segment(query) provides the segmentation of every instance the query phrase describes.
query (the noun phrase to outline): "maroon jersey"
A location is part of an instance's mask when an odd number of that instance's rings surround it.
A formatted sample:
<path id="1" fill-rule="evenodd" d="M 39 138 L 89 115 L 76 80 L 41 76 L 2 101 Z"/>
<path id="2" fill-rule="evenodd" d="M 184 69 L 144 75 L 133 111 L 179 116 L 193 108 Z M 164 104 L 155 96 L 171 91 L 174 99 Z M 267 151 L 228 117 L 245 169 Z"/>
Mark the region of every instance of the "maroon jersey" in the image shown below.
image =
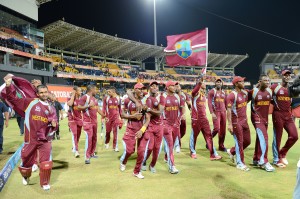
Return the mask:
<path id="1" fill-rule="evenodd" d="M 214 88 L 215 89 L 211 89 L 208 94 L 208 105 L 210 113 L 217 112 L 222 112 L 226 111 L 226 95 L 224 91 L 222 90 L 218 91 L 218 90 Z"/>
<path id="2" fill-rule="evenodd" d="M 51 126 L 51 121 L 55 121 L 58 127 L 56 113 L 56 111 L 54 107 L 50 105 L 47 101 L 41 101 L 36 98 L 18 98 L 15 94 L 15 89 L 13 85 L 6 88 L 6 100 L 15 106 L 18 106 L 19 109 L 25 112 L 25 123 L 24 121 L 25 129 L 25 134 L 24 139 L 25 143 L 37 143 L 40 141 L 44 142 L 52 139 L 53 133 L 58 129 Z"/>
<path id="3" fill-rule="evenodd" d="M 274 109 L 275 111 L 279 111 L 290 112 L 291 110 L 291 99 L 289 96 L 287 88 L 280 86 L 282 85 L 277 84 L 273 84 L 271 87 L 272 91 L 273 91 Z"/>
<path id="4" fill-rule="evenodd" d="M 120 118 L 121 112 L 121 101 L 119 97 L 117 97 L 111 98 L 110 96 L 106 96 L 103 101 L 103 106 L 102 110 L 105 114 L 108 119 L 111 120 L 118 120 Z"/>
<path id="5" fill-rule="evenodd" d="M 192 120 L 196 120 L 201 118 L 205 118 L 206 116 L 206 98 L 204 94 L 199 92 L 201 85 L 197 84 L 193 90 L 192 93 L 192 112 L 191 117 L 192 115 Z"/>
<path id="6" fill-rule="evenodd" d="M 238 93 L 234 90 L 227 96 L 227 107 L 232 109 L 232 122 L 233 124 L 238 122 L 238 118 L 240 120 L 247 119 L 246 111 L 247 109 L 248 97 L 248 93 L 246 90 L 242 90 L 242 91 Z"/>
<path id="7" fill-rule="evenodd" d="M 248 97 L 250 101 L 251 99 L 251 116 L 252 122 L 257 123 L 268 123 L 268 120 L 269 108 L 272 96 L 272 92 L 270 88 L 265 89 L 267 90 L 262 91 L 257 88 L 255 88 L 249 92 L 249 96 Z"/>
<path id="8" fill-rule="evenodd" d="M 182 91 L 179 95 L 181 99 L 184 103 L 188 102 L 192 101 L 191 100 L 188 94 L 187 94 L 183 92 Z"/>
<path id="9" fill-rule="evenodd" d="M 133 130 L 133 132 L 136 132 L 142 128 L 144 120 L 144 115 L 140 120 L 134 119 L 128 119 L 127 129 Z M 126 112 L 130 115 L 137 113 L 137 109 L 135 103 L 128 98 L 126 98 L 124 102 L 123 108 L 124 112 Z M 140 103 L 142 102 L 140 101 L 139 101 Z M 131 132 L 130 130 L 129 132 Z"/>
<path id="10" fill-rule="evenodd" d="M 163 95 L 159 95 L 155 97 L 151 96 L 149 96 L 146 101 L 146 105 L 151 109 L 155 110 L 159 110 L 159 105 L 164 106 L 165 106 L 165 99 Z M 161 124 L 162 124 L 162 119 L 163 121 L 162 115 L 160 116 L 156 116 L 152 115 L 150 120 L 150 124 L 154 125 Z"/>
<path id="11" fill-rule="evenodd" d="M 163 96 L 165 99 L 164 117 L 165 123 L 172 126 L 175 125 L 180 125 L 181 112 L 180 110 L 184 105 L 184 101 L 181 100 L 178 94 L 170 95 L 169 95 L 166 93 L 164 93 Z"/>
<path id="12" fill-rule="evenodd" d="M 82 112 L 78 107 L 78 106 L 80 102 L 80 98 L 78 99 L 74 99 L 74 101 L 73 106 L 70 107 L 68 113 L 68 120 L 71 121 L 81 122 L 82 120 Z M 71 100 L 70 99 L 69 97 L 67 101 Z"/>
<path id="13" fill-rule="evenodd" d="M 82 96 L 79 101 L 79 105 L 81 106 L 85 106 L 89 104 L 92 100 L 94 104 L 94 106 L 88 108 L 82 111 L 83 113 L 83 122 L 88 123 L 92 123 L 97 124 L 97 117 L 98 107 L 98 103 L 97 99 L 93 96 L 88 96 L 87 94 L 83 96 Z"/>

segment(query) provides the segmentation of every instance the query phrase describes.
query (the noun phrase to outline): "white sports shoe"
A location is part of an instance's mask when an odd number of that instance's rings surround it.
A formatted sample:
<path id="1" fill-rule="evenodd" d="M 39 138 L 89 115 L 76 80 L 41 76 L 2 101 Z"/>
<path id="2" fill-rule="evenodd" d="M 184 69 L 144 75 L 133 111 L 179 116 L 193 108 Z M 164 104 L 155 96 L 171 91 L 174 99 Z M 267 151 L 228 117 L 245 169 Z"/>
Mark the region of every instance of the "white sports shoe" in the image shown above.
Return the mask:
<path id="1" fill-rule="evenodd" d="M 151 173 L 156 173 L 156 171 L 155 167 L 151 167 L 149 164 L 149 169 Z"/>
<path id="2" fill-rule="evenodd" d="M 47 185 L 43 185 L 42 189 L 43 187 L 43 190 L 47 191 L 50 190 L 50 185 L 49 184 Z"/>
<path id="3" fill-rule="evenodd" d="M 235 162 L 234 157 L 235 156 L 231 154 L 230 149 L 227 149 L 227 153 L 229 156 L 230 160 L 234 163 Z"/>
<path id="4" fill-rule="evenodd" d="M 120 171 L 122 171 L 122 172 L 126 170 L 126 165 L 125 165 L 121 163 L 120 166 Z"/>
<path id="5" fill-rule="evenodd" d="M 134 176 L 140 179 L 144 179 L 144 177 L 140 171 L 138 174 L 133 173 L 133 177 Z"/>
<path id="6" fill-rule="evenodd" d="M 286 165 L 288 165 L 289 164 L 287 159 L 285 158 L 281 158 L 282 163 Z"/>
<path id="7" fill-rule="evenodd" d="M 105 149 L 109 149 L 109 144 L 105 144 L 104 147 Z"/>
<path id="8" fill-rule="evenodd" d="M 36 172 L 38 169 L 38 167 L 35 163 L 32 167 L 32 172 Z"/>
<path id="9" fill-rule="evenodd" d="M 266 163 L 260 167 L 264 169 L 268 172 L 272 172 L 275 171 L 275 168 L 268 162 Z"/>
<path id="10" fill-rule="evenodd" d="M 75 153 L 75 158 L 79 158 L 80 156 L 79 152 L 77 150 Z"/>
<path id="11" fill-rule="evenodd" d="M 119 152 L 119 149 L 117 148 L 114 149 L 115 152 Z"/>
<path id="12" fill-rule="evenodd" d="M 25 179 L 26 178 L 22 177 L 22 181 L 23 185 L 28 185 L 30 180 L 29 178 Z"/>
<path id="13" fill-rule="evenodd" d="M 179 169 L 178 171 L 175 166 L 171 166 L 173 167 L 168 171 L 172 174 L 178 174 L 179 173 Z"/>
<path id="14" fill-rule="evenodd" d="M 238 169 L 244 171 L 250 171 L 250 170 L 246 165 L 242 164 L 239 164 L 235 167 Z"/>
<path id="15" fill-rule="evenodd" d="M 181 149 L 180 150 L 180 146 L 176 146 L 175 151 L 177 152 L 175 153 L 180 153 Z"/>
<path id="16" fill-rule="evenodd" d="M 146 171 L 147 170 L 147 166 L 146 165 L 142 165 L 141 169 L 142 171 Z"/>

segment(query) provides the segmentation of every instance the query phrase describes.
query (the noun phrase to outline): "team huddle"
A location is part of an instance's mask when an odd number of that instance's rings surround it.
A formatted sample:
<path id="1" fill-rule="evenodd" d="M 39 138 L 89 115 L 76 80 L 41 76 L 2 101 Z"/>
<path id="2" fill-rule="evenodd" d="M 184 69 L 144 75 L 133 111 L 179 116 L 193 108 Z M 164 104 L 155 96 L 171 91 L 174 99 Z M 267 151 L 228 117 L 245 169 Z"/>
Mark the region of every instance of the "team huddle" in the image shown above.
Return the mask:
<path id="1" fill-rule="evenodd" d="M 97 89 L 95 85 L 88 85 L 86 94 L 82 95 L 81 87 L 75 87 L 67 102 L 68 110 L 68 123 L 72 136 L 73 153 L 76 158 L 80 157 L 78 144 L 80 139 L 82 128 L 86 136 L 85 151 L 85 164 L 90 164 L 93 158 L 98 158 L 96 151 L 97 143 L 98 113 L 105 120 L 106 132 L 104 148 L 109 149 L 111 131 L 113 132 L 112 147 L 114 151 L 118 152 L 118 136 L 123 124 L 123 120 L 127 120 L 126 129 L 122 139 L 123 153 L 120 159 L 120 171 L 125 171 L 128 158 L 137 151 L 136 165 L 133 169 L 133 175 L 140 179 L 144 178 L 141 171 L 149 169 L 152 174 L 156 172 L 155 166 L 161 152 L 164 151 L 164 159 L 168 166 L 168 171 L 172 174 L 176 174 L 180 171 L 176 167 L 174 156 L 174 152 L 179 153 L 181 148 L 181 139 L 186 133 L 186 106 L 191 111 L 191 132 L 189 141 L 190 155 L 193 160 L 197 158 L 196 149 L 197 137 L 201 131 L 212 161 L 223 159 L 216 150 L 228 153 L 231 160 L 236 163 L 236 168 L 243 171 L 250 171 L 244 160 L 244 151 L 251 143 L 250 130 L 246 114 L 248 102 L 251 102 L 251 121 L 256 131 L 255 149 L 252 164 L 261 168 L 268 172 L 275 171 L 274 167 L 283 168 L 287 166 L 288 162 L 286 157 L 289 150 L 297 141 L 298 135 L 291 109 L 291 100 L 288 90 L 288 84 L 291 79 L 291 72 L 285 69 L 282 73 L 282 83 L 270 85 L 269 76 L 261 75 L 258 84 L 251 90 L 244 89 L 244 78 L 237 76 L 232 79 L 233 89 L 228 96 L 222 88 L 223 84 L 221 78 L 216 78 L 215 87 L 206 94 L 206 86 L 202 78 L 197 82 L 190 96 L 182 91 L 178 82 L 168 81 L 163 92 L 159 91 L 159 82 L 155 81 L 150 82 L 148 89 L 141 83 L 137 83 L 132 90 L 127 92 L 128 98 L 121 100 L 114 87 L 106 87 L 106 95 L 101 109 L 96 98 Z M 24 146 L 21 153 L 22 162 L 19 168 L 24 185 L 28 184 L 34 163 L 39 162 L 40 174 L 40 185 L 45 191 L 50 189 L 50 178 L 52 166 L 51 147 L 51 140 L 58 127 L 58 119 L 53 108 L 48 101 L 48 90 L 46 86 L 40 85 L 31 85 L 25 80 L 21 80 L 11 75 L 7 75 L 4 79 L 6 84 L 5 93 L 5 99 L 17 113 L 25 116 L 25 129 Z M 274 130 L 272 147 L 273 155 L 272 165 L 268 159 L 268 116 L 271 112 Z M 227 149 L 224 144 L 226 133 L 226 122 L 228 131 L 233 135 L 235 146 Z M 288 138 L 285 144 L 281 147 L 283 128 L 288 134 Z M 207 105 L 213 121 L 213 129 L 211 129 L 206 111 Z M 213 146 L 213 138 L 218 135 L 218 147 Z M 152 159 L 147 168 L 147 162 L 152 154 Z"/>

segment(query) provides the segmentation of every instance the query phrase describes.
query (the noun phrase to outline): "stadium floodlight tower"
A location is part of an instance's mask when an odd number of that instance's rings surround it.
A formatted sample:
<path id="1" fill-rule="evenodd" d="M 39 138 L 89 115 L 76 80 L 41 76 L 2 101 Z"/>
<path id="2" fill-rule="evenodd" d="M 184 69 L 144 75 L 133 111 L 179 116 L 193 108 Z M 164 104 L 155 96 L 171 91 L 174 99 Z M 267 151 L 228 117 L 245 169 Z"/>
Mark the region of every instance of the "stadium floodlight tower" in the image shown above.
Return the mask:
<path id="1" fill-rule="evenodd" d="M 156 0 L 153 0 L 154 12 L 154 45 L 157 46 L 157 34 L 156 19 Z M 158 60 L 155 56 L 155 71 L 159 71 L 158 64 L 157 65 Z"/>

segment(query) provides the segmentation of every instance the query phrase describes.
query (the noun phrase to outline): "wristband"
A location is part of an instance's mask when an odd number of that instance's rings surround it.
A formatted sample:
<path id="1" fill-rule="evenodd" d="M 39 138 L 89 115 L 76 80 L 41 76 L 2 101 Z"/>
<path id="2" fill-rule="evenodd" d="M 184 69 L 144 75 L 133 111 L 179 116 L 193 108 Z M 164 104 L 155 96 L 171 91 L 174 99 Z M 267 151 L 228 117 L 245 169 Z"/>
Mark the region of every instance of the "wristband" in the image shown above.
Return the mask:
<path id="1" fill-rule="evenodd" d="M 143 126 L 142 127 L 140 130 L 141 131 L 144 133 L 146 131 L 147 127 Z"/>

